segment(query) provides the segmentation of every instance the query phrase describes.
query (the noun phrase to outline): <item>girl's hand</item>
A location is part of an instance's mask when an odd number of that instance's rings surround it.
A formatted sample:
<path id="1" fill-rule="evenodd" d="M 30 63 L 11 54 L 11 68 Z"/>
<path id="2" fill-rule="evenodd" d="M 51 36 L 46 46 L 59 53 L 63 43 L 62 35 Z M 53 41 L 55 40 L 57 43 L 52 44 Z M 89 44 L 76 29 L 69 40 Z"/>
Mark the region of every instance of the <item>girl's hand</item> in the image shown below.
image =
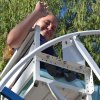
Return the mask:
<path id="1" fill-rule="evenodd" d="M 43 17 L 47 15 L 48 13 L 48 5 L 44 2 L 39 2 L 41 1 L 37 2 L 36 7 L 35 5 L 35 10 L 38 14 L 39 13 L 40 16 Z"/>

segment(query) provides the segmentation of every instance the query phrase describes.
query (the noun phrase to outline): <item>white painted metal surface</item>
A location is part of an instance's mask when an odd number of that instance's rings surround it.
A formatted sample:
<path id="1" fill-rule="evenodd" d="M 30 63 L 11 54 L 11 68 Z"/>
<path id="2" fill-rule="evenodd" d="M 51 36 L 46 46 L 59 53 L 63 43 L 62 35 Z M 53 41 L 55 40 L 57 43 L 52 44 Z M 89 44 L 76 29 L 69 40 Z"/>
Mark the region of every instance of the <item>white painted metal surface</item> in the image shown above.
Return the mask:
<path id="1" fill-rule="evenodd" d="M 62 45 L 63 59 L 65 61 L 69 61 L 83 65 L 85 65 L 85 60 L 84 59 L 76 47 L 72 40 L 73 39 L 70 39 L 62 41 Z"/>
<path id="2" fill-rule="evenodd" d="M 77 48 L 86 61 L 93 71 L 99 80 L 100 80 L 100 69 L 91 56 L 81 42 L 76 39 L 72 38 L 74 39 L 74 42 Z"/>
<path id="3" fill-rule="evenodd" d="M 29 88 L 27 92 L 24 94 L 25 100 L 28 100 L 30 97 L 30 100 L 33 100 L 33 96 L 34 96 L 39 92 L 39 88 L 34 87 L 35 81 L 39 81 L 41 83 L 42 81 L 43 85 L 45 82 L 45 84 L 42 88 L 42 85 L 40 85 L 41 89 L 47 89 L 43 92 L 41 91 L 39 96 L 35 97 L 35 100 L 42 100 L 40 99 L 42 96 L 43 100 L 51 99 L 49 100 L 55 100 L 55 98 L 58 99 L 62 100 L 66 100 L 64 95 L 61 95 L 60 93 L 62 89 L 59 89 L 55 86 L 58 85 L 58 87 L 63 88 L 66 90 L 70 90 L 71 92 L 73 89 L 73 95 L 77 94 L 78 95 L 74 98 L 80 98 L 76 100 L 81 100 L 81 98 L 82 96 L 79 96 L 80 92 L 82 92 L 82 95 L 84 94 L 88 95 L 86 96 L 86 100 L 92 100 L 91 95 L 93 93 L 94 89 L 93 79 L 91 70 L 89 69 L 91 68 L 98 78 L 100 81 L 100 70 L 97 65 L 93 62 L 90 61 L 94 61 L 89 54 L 85 48 L 84 50 L 84 48 L 80 41 L 77 40 L 78 35 L 79 36 L 94 35 L 100 35 L 100 30 L 85 31 L 81 32 L 77 32 L 70 34 L 65 35 L 54 39 L 40 46 L 39 41 L 40 39 L 38 38 L 39 34 L 39 29 L 36 30 L 37 33 L 35 39 L 35 47 L 33 51 L 29 52 L 29 54 L 22 58 L 11 70 L 8 67 L 7 69 L 9 70 L 4 71 L 5 73 L 1 76 L 5 77 L 1 80 L 0 85 L 0 90 L 1 92 L 3 88 L 7 83 L 12 76 L 22 67 L 23 67 L 23 64 L 27 62 L 33 58 L 34 57 L 33 63 L 34 67 L 33 66 L 34 74 L 33 71 L 32 70 L 30 71 L 30 69 L 30 68 L 25 71 L 18 80 L 13 88 L 14 91 L 18 93 L 26 84 L 28 81 L 29 77 L 31 77 L 31 76 L 33 72 L 33 83 Z M 51 79 L 47 79 L 40 76 L 40 72 L 39 74 L 40 68 L 39 61 L 43 61 L 48 63 L 62 67 L 70 70 L 84 74 L 85 74 L 86 84 L 86 89 L 83 89 L 75 87 L 63 82 Z M 81 60 L 82 62 L 80 63 L 76 62 L 71 62 L 73 59 L 70 61 L 66 61 L 60 60 L 58 58 L 50 56 L 51 55 L 40 54 L 40 52 L 49 47 L 59 42 L 62 42 L 63 48 L 62 48 L 63 50 L 66 46 L 64 43 L 68 40 L 68 42 L 71 38 L 72 44 L 71 43 L 67 46 L 75 44 L 74 45 L 73 49 L 74 48 L 76 49 L 74 55 L 77 51 L 79 56 L 78 61 Z M 27 76 L 27 78 L 22 83 L 22 85 L 19 85 L 20 90 L 17 90 L 16 88 L 21 81 L 19 81 L 23 79 L 21 77 L 24 77 L 25 73 L 29 76 Z M 83 63 L 84 63 L 84 58 L 90 66 L 90 68 L 86 67 Z M 71 98 L 67 100 L 74 100 L 75 99 L 71 99 L 72 98 L 68 96 L 71 96 L 66 92 L 67 98 Z M 53 88 L 51 85 L 49 84 L 53 84 Z M 62 92 L 62 94 L 64 94 L 65 92 Z M 49 98 L 46 99 L 46 97 L 47 97 Z M 48 60 L 45 59 L 49 58 L 48 59 Z M 28 75 L 27 73 L 28 73 L 30 74 Z M 4 74 L 7 73 L 6 75 Z M 60 92 L 57 91 L 59 90 Z M 81 57 L 80 55 L 81 53 Z M 96 65 L 96 69 L 95 67 Z M 15 90 L 14 88 L 15 86 Z M 54 92 L 54 96 L 53 94 Z M 60 94 L 61 96 L 59 96 Z M 44 96 L 45 98 L 43 98 Z M 85 53 L 87 54 L 84 54 Z"/>

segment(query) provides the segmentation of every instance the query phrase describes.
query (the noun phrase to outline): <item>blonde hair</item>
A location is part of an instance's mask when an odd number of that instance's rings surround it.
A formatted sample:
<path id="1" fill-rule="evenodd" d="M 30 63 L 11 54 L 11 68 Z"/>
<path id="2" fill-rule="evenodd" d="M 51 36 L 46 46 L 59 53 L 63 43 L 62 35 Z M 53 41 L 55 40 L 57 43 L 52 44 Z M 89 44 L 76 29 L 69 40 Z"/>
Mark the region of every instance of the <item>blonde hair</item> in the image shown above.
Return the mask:
<path id="1" fill-rule="evenodd" d="M 3 51 L 3 59 L 2 59 L 4 63 L 9 61 L 9 60 L 12 56 L 14 52 L 13 48 L 9 47 L 11 46 L 6 45 Z"/>

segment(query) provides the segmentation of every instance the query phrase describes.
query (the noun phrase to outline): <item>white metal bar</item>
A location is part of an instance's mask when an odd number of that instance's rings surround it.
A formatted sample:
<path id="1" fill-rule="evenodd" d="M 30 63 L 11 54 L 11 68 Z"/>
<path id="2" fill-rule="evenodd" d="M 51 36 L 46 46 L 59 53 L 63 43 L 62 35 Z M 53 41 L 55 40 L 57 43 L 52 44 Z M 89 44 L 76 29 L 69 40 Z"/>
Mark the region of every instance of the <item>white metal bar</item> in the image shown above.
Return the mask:
<path id="1" fill-rule="evenodd" d="M 90 72 L 86 74 L 85 75 L 85 81 L 86 93 L 86 100 L 92 100 L 92 94 L 94 91 L 94 87 L 93 80 L 92 69 L 91 72 Z"/>
<path id="2" fill-rule="evenodd" d="M 92 96 L 88 94 L 86 97 L 86 100 L 92 100 Z"/>
<path id="3" fill-rule="evenodd" d="M 78 32 L 71 34 L 65 35 L 54 39 L 48 42 L 47 42 L 44 44 L 40 46 L 31 52 L 19 61 L 6 75 L 1 81 L 0 84 L 0 90 L 1 92 L 3 88 L 10 78 L 23 64 L 28 61 L 32 58 L 33 58 L 33 56 L 47 48 L 57 43 L 62 41 L 63 40 L 70 38 L 77 35 L 83 36 L 81 35 L 80 35 L 82 32 L 83 35 L 86 34 L 86 33 L 89 35 L 94 35 L 92 34 L 99 35 L 100 35 L 100 30 L 94 30 L 92 31 Z M 99 74 L 97 77 L 100 76 Z M 89 32 L 90 34 L 88 34 Z"/>
<path id="4" fill-rule="evenodd" d="M 88 72 L 90 72 L 90 68 L 80 64 L 75 63 L 68 61 L 63 61 L 63 60 L 58 58 L 54 56 L 52 56 L 48 54 L 42 53 L 38 53 L 37 55 L 39 60 L 50 64 L 55 65 L 59 67 L 67 69 L 80 73 L 84 74 Z"/>
<path id="5" fill-rule="evenodd" d="M 79 41 L 75 38 L 77 37 L 74 37 L 73 39 L 76 46 L 79 51 L 86 61 L 93 71 L 99 80 L 100 80 L 100 69 L 91 56 L 85 48 L 83 44 Z"/>
<path id="6" fill-rule="evenodd" d="M 33 80 L 34 83 L 36 79 L 40 76 L 39 71 L 40 73 L 40 61 L 38 60 L 36 54 L 34 57 L 34 64 L 33 68 L 34 70 L 33 74 L 33 78 L 34 82 Z M 40 27 L 38 26 L 36 26 L 35 29 L 34 41 L 35 45 L 34 43 L 34 49 L 35 49 L 40 46 Z"/>
<path id="7" fill-rule="evenodd" d="M 87 94 L 91 94 L 90 95 L 94 92 L 94 87 L 93 78 L 92 69 L 91 71 L 85 74 L 85 81 L 86 85 L 85 83 L 86 87 Z"/>
<path id="8" fill-rule="evenodd" d="M 16 93 L 20 93 L 20 92 L 22 89 L 30 79 L 32 77 L 33 71 L 33 67 L 32 69 L 33 63 L 34 62 L 31 62 L 28 68 L 25 70 L 17 81 L 15 85 L 13 86 L 12 90 Z"/>

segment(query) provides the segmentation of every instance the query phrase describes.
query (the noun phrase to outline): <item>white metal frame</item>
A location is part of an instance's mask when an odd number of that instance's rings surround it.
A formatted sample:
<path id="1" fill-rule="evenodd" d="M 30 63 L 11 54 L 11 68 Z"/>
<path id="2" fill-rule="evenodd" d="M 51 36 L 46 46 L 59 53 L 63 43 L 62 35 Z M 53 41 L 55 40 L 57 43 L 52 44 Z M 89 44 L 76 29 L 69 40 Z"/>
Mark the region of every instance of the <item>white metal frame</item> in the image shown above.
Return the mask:
<path id="1" fill-rule="evenodd" d="M 77 32 L 65 35 L 54 39 L 40 46 L 40 34 L 39 36 L 40 30 L 38 26 L 36 27 L 35 36 L 35 49 L 32 51 L 18 62 L 11 70 L 9 68 L 9 71 L 4 77 L 1 81 L 0 84 L 0 90 L 1 92 L 3 88 L 9 80 L 19 68 L 23 66 L 23 64 L 27 62 L 34 57 L 34 68 L 33 66 L 34 71 L 33 75 L 34 77 L 33 79 L 34 81 L 32 85 L 33 87 L 36 80 L 41 81 L 42 81 L 48 84 L 48 88 L 56 92 L 54 92 L 57 98 L 59 98 L 62 100 L 65 100 L 63 96 L 61 96 L 59 97 L 59 91 L 58 93 L 55 87 L 54 89 L 54 84 L 57 84 L 62 87 L 67 88 L 73 89 L 80 92 L 85 93 L 87 95 L 86 100 L 92 100 L 91 94 L 93 93 L 94 89 L 93 78 L 92 71 L 93 69 L 93 71 L 99 80 L 100 80 L 100 70 L 97 65 L 88 52 L 83 45 L 78 39 L 78 36 L 94 35 L 100 35 L 100 30 L 93 30 L 89 31 Z M 51 80 L 40 77 L 39 73 L 40 67 L 39 61 L 43 61 L 48 63 L 62 67 L 70 70 L 84 74 L 85 74 L 86 88 L 87 89 L 81 89 L 62 83 L 55 80 Z M 58 58 L 48 55 L 40 53 L 42 51 L 50 46 L 51 46 L 57 43 L 62 41 L 66 41 L 67 39 L 71 39 L 75 44 L 75 45 L 81 54 L 87 62 L 89 64 L 90 68 L 83 65 L 66 61 L 60 60 Z M 48 60 L 46 59 L 49 58 Z M 53 85 L 53 89 L 52 87 Z M 30 87 L 31 89 L 31 86 Z"/>

